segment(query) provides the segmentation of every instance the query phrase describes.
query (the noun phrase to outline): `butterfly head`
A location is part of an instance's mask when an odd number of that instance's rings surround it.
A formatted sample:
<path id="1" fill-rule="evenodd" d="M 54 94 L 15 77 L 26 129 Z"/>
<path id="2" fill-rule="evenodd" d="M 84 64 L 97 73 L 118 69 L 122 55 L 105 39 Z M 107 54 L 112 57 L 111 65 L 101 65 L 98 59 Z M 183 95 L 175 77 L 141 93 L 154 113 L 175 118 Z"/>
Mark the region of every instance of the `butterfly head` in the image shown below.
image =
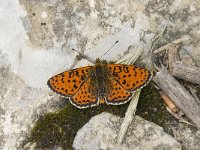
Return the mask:
<path id="1" fill-rule="evenodd" d="M 106 60 L 102 60 L 98 58 L 95 60 L 95 65 L 102 65 L 102 64 L 106 65 L 107 63 L 107 61 Z"/>

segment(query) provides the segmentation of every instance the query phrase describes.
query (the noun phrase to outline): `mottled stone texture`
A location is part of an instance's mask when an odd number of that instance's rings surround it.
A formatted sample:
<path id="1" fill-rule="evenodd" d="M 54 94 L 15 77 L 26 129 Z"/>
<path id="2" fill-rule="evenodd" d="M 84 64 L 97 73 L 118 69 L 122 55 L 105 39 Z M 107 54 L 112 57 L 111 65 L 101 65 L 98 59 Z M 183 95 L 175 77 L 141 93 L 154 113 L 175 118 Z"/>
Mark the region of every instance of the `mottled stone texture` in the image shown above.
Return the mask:
<path id="1" fill-rule="evenodd" d="M 105 150 L 109 149 L 116 150 L 114 149 L 125 150 L 141 150 L 139 149 L 152 150 L 164 149 L 173 150 L 181 150 L 181 145 L 172 137 L 164 132 L 162 128 L 137 116 L 136 115 L 134 120 L 131 124 L 125 137 L 125 139 L 122 145 L 117 145 L 116 143 L 117 137 L 122 120 L 120 117 L 117 117 L 108 113 L 103 113 L 94 117 L 85 125 L 78 132 L 73 144 L 73 148 L 77 150 L 91 150 L 96 149 L 96 150 L 100 149 Z"/>
<path id="2" fill-rule="evenodd" d="M 21 143 L 33 125 L 38 116 L 45 112 L 49 112 L 51 107 L 48 104 L 57 100 L 50 98 L 46 82 L 50 77 L 69 68 L 72 64 L 76 65 L 75 57 L 77 53 L 71 50 L 72 48 L 84 52 L 93 58 L 100 57 L 118 40 L 119 41 L 103 58 L 107 60 L 116 61 L 128 51 L 129 46 L 145 49 L 143 55 L 147 55 L 150 49 L 149 45 L 155 36 L 159 33 L 166 27 L 165 32 L 163 36 L 155 47 L 156 48 L 183 36 L 187 36 L 191 38 L 191 42 L 180 49 L 180 57 L 184 59 L 183 61 L 187 63 L 191 63 L 191 56 L 195 59 L 197 64 L 200 64 L 200 46 L 199 42 L 200 38 L 200 31 L 199 27 L 200 21 L 200 0 L 168 0 L 150 0 L 146 1 L 142 0 L 128 0 L 124 1 L 116 0 L 112 0 L 108 1 L 104 0 L 54 0 L 50 1 L 30 0 L 5 0 L 0 2 L 0 63 L 0 145 L 0 149 L 19 149 Z M 79 66 L 87 65 L 88 61 L 80 61 Z"/>

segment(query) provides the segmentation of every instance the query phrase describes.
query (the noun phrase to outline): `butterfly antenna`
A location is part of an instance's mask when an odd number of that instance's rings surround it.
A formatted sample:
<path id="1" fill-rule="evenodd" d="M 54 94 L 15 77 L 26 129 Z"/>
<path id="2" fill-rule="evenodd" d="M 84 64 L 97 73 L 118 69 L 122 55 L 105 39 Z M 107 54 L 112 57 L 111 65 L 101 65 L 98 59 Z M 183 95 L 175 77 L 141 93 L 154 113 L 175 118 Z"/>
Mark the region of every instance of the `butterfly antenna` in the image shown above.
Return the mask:
<path id="1" fill-rule="evenodd" d="M 97 58 L 96 55 L 95 50 L 93 54 L 93 55 L 95 59 Z"/>
<path id="2" fill-rule="evenodd" d="M 104 54 L 99 58 L 101 58 L 109 52 L 119 41 L 116 41 Z"/>
<path id="3" fill-rule="evenodd" d="M 76 52 L 80 55 L 85 59 L 89 61 L 94 64 L 95 62 L 92 58 L 79 51 L 77 51 L 77 50 L 73 48 L 72 50 Z"/>

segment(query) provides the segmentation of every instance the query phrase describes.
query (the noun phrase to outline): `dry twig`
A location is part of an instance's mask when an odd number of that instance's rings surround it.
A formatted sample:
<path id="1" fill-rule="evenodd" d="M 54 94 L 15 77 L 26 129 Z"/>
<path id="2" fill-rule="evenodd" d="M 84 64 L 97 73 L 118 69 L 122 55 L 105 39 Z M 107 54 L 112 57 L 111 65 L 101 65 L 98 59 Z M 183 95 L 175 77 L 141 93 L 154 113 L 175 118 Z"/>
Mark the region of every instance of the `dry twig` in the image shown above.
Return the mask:
<path id="1" fill-rule="evenodd" d="M 168 48 L 172 46 L 173 47 L 175 45 L 180 44 L 186 41 L 190 40 L 190 38 L 184 38 L 182 39 L 178 39 L 172 42 L 157 49 L 152 52 L 155 54 L 156 54 L 168 49 Z"/>
<path id="2" fill-rule="evenodd" d="M 168 73 L 166 69 L 162 68 L 161 71 L 157 72 L 153 79 L 153 80 L 170 98 L 187 116 L 190 120 L 192 120 L 195 125 L 199 128 L 200 128 L 200 106 L 199 104 L 193 96 L 177 81 L 172 75 Z"/>
<path id="3" fill-rule="evenodd" d="M 173 65 L 173 67 L 172 74 L 177 77 L 182 79 L 193 83 L 198 84 L 200 85 L 200 69 L 199 67 L 189 66 L 186 65 L 179 61 L 176 61 Z"/>

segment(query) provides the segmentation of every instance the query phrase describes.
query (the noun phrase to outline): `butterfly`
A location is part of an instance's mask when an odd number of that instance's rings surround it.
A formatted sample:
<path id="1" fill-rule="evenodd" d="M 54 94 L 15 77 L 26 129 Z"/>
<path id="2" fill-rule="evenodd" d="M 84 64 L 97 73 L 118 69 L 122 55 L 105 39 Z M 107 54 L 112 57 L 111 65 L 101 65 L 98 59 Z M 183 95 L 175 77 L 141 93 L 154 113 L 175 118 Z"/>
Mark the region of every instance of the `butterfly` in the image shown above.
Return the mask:
<path id="1" fill-rule="evenodd" d="M 90 66 L 82 67 L 71 70 L 66 71 L 56 75 L 50 78 L 47 83 L 51 90 L 65 97 L 69 98 L 70 102 L 75 106 L 79 108 L 84 108 L 96 106 L 100 104 L 105 103 L 109 105 L 118 105 L 123 104 L 127 102 L 131 99 L 133 94 L 139 89 L 143 88 L 144 86 L 148 84 L 152 77 L 151 72 L 147 69 L 142 68 L 132 65 L 114 64 L 110 64 L 105 61 L 101 61 L 100 59 L 96 59 L 94 66 Z"/>

